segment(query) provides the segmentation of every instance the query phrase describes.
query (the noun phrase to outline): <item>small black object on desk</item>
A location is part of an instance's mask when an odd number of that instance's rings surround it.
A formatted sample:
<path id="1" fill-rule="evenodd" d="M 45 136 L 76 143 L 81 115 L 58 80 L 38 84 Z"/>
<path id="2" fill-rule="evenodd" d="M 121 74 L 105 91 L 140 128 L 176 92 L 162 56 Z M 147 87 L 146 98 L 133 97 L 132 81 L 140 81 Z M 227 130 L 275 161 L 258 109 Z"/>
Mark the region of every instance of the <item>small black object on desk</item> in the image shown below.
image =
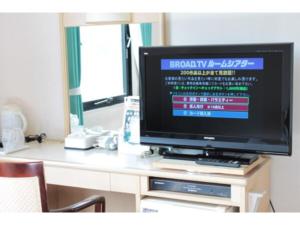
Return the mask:
<path id="1" fill-rule="evenodd" d="M 29 135 L 25 137 L 25 141 L 26 143 L 34 141 L 38 141 L 36 142 L 41 143 L 46 139 L 46 134 L 44 133 L 39 134 L 41 135 Z"/>

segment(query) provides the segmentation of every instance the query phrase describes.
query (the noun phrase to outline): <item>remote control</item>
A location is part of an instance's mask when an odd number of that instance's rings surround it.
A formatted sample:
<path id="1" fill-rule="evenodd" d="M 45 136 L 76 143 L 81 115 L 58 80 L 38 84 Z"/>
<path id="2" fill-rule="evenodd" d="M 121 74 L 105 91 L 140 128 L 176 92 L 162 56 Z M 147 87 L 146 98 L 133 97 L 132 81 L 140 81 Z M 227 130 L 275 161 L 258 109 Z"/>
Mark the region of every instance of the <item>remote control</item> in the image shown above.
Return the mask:
<path id="1" fill-rule="evenodd" d="M 241 164 L 240 163 L 239 161 L 235 160 L 225 160 L 221 159 L 205 158 L 200 158 L 195 161 L 195 162 L 200 165 L 204 165 L 219 166 L 228 167 L 239 168 Z"/>

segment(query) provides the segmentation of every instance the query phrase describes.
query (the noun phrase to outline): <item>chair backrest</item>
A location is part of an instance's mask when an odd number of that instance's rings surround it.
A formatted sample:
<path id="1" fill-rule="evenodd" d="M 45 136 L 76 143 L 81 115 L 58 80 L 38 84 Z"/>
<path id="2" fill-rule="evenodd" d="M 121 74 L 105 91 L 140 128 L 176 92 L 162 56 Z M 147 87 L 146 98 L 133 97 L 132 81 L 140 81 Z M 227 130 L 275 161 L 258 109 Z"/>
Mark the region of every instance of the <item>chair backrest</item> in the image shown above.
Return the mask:
<path id="1" fill-rule="evenodd" d="M 44 175 L 43 162 L 0 162 L 0 212 L 48 212 L 47 197 L 46 191 L 46 187 Z"/>

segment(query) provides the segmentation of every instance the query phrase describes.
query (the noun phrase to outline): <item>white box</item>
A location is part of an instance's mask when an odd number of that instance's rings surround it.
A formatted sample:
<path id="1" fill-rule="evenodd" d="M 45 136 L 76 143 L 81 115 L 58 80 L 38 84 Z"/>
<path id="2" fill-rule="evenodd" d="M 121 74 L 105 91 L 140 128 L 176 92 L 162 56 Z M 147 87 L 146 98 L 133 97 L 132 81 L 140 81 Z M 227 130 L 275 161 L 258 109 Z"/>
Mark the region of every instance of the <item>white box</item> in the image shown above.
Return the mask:
<path id="1" fill-rule="evenodd" d="M 99 135 L 80 134 L 71 134 L 65 138 L 65 148 L 76 149 L 88 149 L 93 148 L 93 145 L 96 144 L 96 141 L 99 136 Z"/>
<path id="2" fill-rule="evenodd" d="M 150 197 L 145 198 L 141 200 L 140 208 L 140 212 L 149 213 L 147 212 L 171 213 L 175 213 L 177 212 L 181 214 L 184 213 L 206 212 L 234 212 L 235 208 L 231 206 L 217 205 L 211 204 L 199 203 L 184 201 L 166 199 Z"/>

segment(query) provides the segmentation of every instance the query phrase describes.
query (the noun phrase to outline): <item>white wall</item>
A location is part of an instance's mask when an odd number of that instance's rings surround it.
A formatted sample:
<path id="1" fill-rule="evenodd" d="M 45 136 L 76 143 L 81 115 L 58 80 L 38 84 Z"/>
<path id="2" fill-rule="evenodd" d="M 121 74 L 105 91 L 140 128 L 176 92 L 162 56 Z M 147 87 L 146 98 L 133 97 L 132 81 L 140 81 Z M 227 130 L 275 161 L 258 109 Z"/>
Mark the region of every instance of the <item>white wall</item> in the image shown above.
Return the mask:
<path id="1" fill-rule="evenodd" d="M 6 103 L 15 103 L 20 105 L 24 112 L 28 120 L 29 126 L 27 134 L 36 134 L 44 131 L 50 139 L 62 139 L 64 136 L 63 90 L 62 79 L 59 20 L 58 14 L 18 14 L 0 13 L 0 75 L 0 106 Z"/>
<path id="2" fill-rule="evenodd" d="M 251 43 L 258 42 L 262 43 L 269 42 L 295 42 L 294 75 L 294 102 L 293 153 L 293 157 L 272 157 L 271 182 L 271 197 L 276 210 L 281 211 L 300 211 L 300 175 L 299 171 L 300 163 L 300 141 L 299 137 L 300 127 L 300 103 L 296 100 L 300 95 L 300 77 L 298 76 L 300 71 L 300 32 L 298 28 L 300 27 L 300 14 L 248 14 L 229 13 L 225 14 L 171 14 L 167 16 L 167 36 L 168 44 L 173 45 L 188 45 L 234 43 Z"/>

